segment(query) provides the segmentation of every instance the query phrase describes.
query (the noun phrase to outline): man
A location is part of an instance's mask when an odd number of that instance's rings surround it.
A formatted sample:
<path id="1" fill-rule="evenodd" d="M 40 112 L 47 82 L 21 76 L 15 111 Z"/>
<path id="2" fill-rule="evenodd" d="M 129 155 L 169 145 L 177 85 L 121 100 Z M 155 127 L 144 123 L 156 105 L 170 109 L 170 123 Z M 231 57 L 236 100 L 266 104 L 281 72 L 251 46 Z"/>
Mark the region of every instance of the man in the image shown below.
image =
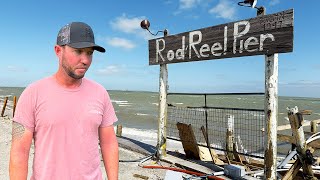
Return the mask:
<path id="1" fill-rule="evenodd" d="M 63 27 L 59 32 L 54 50 L 59 60 L 59 67 L 57 71 L 53 76 L 45 78 L 29 85 L 20 96 L 16 109 L 15 115 L 12 126 L 12 144 L 10 156 L 10 179 L 15 180 L 23 180 L 27 179 L 28 169 L 28 160 L 31 143 L 33 139 L 35 151 L 33 165 L 32 180 L 102 180 L 102 173 L 100 169 L 100 165 L 99 142 L 107 176 L 109 180 L 113 180 L 118 179 L 118 143 L 113 128 L 113 124 L 117 119 L 115 112 L 107 92 L 102 86 L 88 79 L 83 77 L 90 66 L 94 50 L 105 53 L 105 49 L 95 44 L 93 31 L 89 25 L 81 22 L 73 22 Z"/>

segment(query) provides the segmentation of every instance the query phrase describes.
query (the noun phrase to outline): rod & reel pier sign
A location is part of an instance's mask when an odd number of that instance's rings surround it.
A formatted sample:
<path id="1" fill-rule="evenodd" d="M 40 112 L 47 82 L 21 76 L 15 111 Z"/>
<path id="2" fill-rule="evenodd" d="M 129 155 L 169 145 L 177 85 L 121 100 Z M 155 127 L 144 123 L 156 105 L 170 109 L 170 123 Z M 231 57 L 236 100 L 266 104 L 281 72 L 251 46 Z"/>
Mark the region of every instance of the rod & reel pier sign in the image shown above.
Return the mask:
<path id="1" fill-rule="evenodd" d="M 155 39 L 149 40 L 149 65 L 165 64 L 195 61 L 206 60 L 212 60 L 226 58 L 246 56 L 260 55 L 291 52 L 293 51 L 293 9 L 288 10 L 268 15 L 260 16 L 253 18 L 219 25 L 200 29 Z"/>

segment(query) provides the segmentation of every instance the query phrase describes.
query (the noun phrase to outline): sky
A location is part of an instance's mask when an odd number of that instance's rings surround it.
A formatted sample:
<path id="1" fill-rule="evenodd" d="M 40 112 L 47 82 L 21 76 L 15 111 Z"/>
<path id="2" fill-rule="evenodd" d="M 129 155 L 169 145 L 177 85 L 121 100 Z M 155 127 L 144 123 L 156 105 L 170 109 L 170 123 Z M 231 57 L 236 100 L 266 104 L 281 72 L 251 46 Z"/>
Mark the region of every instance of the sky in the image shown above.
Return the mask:
<path id="1" fill-rule="evenodd" d="M 170 35 L 247 19 L 256 17 L 256 9 L 237 5 L 238 0 L 140 0 L 132 1 L 128 0 L 104 1 L 97 0 L 87 1 L 81 0 L 73 1 L 61 0 L 51 1 L 29 0 L 0 1 L 0 36 L 1 40 L 0 47 L 0 86 L 17 87 L 24 87 L 35 81 L 54 74 L 58 67 L 58 61 L 54 51 L 54 47 L 59 29 L 67 23 L 75 21 L 81 21 L 90 25 L 94 31 L 96 43 L 106 48 L 106 53 L 94 52 L 92 64 L 85 77 L 95 80 L 109 90 L 159 91 L 159 65 L 149 65 L 148 40 L 156 38 L 140 27 L 140 21 L 147 18 L 150 22 L 150 30 L 154 33 L 160 30 L 168 29 Z M 316 34 L 320 27 L 317 11 L 320 6 L 320 1 L 316 0 L 310 1 L 290 0 L 258 0 L 257 6 L 265 6 L 267 15 L 294 8 L 294 29 L 293 52 L 279 54 L 279 96 L 320 97 L 320 62 L 318 56 L 320 49 L 319 43 L 320 37 Z M 265 60 L 263 55 L 253 56 L 170 64 L 168 66 L 168 78 L 169 92 L 208 93 L 251 92 L 265 92 Z"/>

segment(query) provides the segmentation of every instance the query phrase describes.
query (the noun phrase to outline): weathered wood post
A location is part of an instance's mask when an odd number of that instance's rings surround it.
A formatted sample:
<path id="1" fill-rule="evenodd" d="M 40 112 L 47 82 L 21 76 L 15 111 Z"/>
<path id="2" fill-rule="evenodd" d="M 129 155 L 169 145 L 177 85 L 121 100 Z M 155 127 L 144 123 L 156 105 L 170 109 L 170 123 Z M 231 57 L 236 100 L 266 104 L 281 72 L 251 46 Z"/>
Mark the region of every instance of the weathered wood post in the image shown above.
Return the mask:
<path id="1" fill-rule="evenodd" d="M 4 115 L 4 114 L 6 107 L 8 99 L 8 97 L 5 97 L 4 104 L 2 109 L 1 116 L 2 118 Z"/>
<path id="2" fill-rule="evenodd" d="M 13 118 L 14 116 L 17 102 L 17 97 L 15 95 L 13 98 Z"/>
<path id="3" fill-rule="evenodd" d="M 310 122 L 311 130 L 312 133 L 316 133 L 317 131 L 317 122 L 314 120 Z"/>
<path id="4" fill-rule="evenodd" d="M 167 114 L 167 100 L 168 80 L 168 73 L 167 64 L 160 64 L 160 70 L 159 89 L 159 118 L 157 146 L 157 158 L 161 158 L 166 155 L 166 138 L 167 140 L 166 134 Z M 168 36 L 168 32 L 165 28 L 164 33 L 164 37 Z"/>
<path id="5" fill-rule="evenodd" d="M 122 135 L 122 126 L 120 123 L 118 126 L 117 124 L 116 135 L 119 137 L 123 136 Z"/>
<path id="6" fill-rule="evenodd" d="M 310 161 L 308 164 L 307 161 L 308 159 L 306 155 L 308 148 L 306 142 L 302 124 L 303 120 L 303 114 L 298 111 L 298 107 L 297 106 L 294 108 L 288 109 L 288 115 L 292 131 L 294 137 L 296 142 L 298 155 L 299 159 L 302 164 L 303 171 L 304 173 L 307 177 L 307 179 L 318 179 L 314 177 L 314 175 Z"/>
<path id="7" fill-rule="evenodd" d="M 233 155 L 234 137 L 234 116 L 229 114 L 226 115 L 227 124 L 226 141 L 226 145 L 227 155 L 229 159 L 229 160 L 233 160 L 234 156 Z"/>
<path id="8" fill-rule="evenodd" d="M 278 53 L 275 54 L 269 54 L 265 55 L 265 126 L 266 130 L 265 151 L 265 162 L 264 173 L 266 179 L 271 179 L 276 180 L 276 169 L 277 161 L 276 163 L 277 151 L 277 130 L 278 108 Z M 257 11 L 257 16 L 266 15 L 266 11 L 265 7 L 260 7 Z"/>

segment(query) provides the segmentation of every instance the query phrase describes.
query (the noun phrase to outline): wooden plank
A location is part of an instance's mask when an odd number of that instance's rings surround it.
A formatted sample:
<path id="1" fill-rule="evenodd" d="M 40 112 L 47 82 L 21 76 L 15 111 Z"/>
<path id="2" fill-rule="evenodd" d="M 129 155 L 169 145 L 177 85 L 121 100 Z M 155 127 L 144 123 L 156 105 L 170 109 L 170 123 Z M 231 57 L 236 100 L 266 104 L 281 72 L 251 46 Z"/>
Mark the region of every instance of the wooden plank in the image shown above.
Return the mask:
<path id="1" fill-rule="evenodd" d="M 208 174 L 212 174 L 214 171 L 211 169 L 196 163 L 190 162 L 192 161 L 187 161 L 180 158 L 178 158 L 169 154 L 168 153 L 166 157 L 162 157 L 161 160 L 177 165 L 184 166 L 182 167 L 187 167 L 188 169 L 204 173 Z"/>
<path id="2" fill-rule="evenodd" d="M 205 139 L 207 146 L 207 152 L 209 152 L 211 156 L 211 160 L 212 160 L 214 164 L 220 165 L 224 165 L 224 162 L 220 160 L 217 154 L 214 149 L 210 148 L 210 143 L 208 138 L 206 128 L 205 130 L 204 126 L 201 126 L 201 130 Z M 203 150 L 200 150 L 201 153 L 199 155 L 201 159 L 204 159 L 201 156 L 205 154 L 206 151 L 204 151 L 203 148 L 200 148 L 200 145 L 198 148 Z"/>
<path id="3" fill-rule="evenodd" d="M 288 10 L 269 15 L 265 15 L 253 18 L 219 25 L 195 30 L 165 37 L 149 40 L 149 65 L 188 62 L 192 61 L 209 60 L 236 57 L 278 53 L 293 52 L 293 9 Z"/>
<path id="4" fill-rule="evenodd" d="M 192 127 L 190 123 L 189 125 L 182 123 L 178 122 L 177 125 L 177 127 L 179 131 L 179 136 L 181 141 L 187 158 L 196 159 L 200 160 L 199 154 L 199 150 L 195 136 Z"/>
<path id="5" fill-rule="evenodd" d="M 287 142 L 292 144 L 296 144 L 294 137 L 292 136 L 280 134 L 277 134 L 277 137 L 278 141 Z M 320 140 L 315 140 L 317 141 L 314 141 L 308 144 L 309 147 L 320 149 Z"/>
<path id="6" fill-rule="evenodd" d="M 233 149 L 233 153 L 235 160 L 241 163 L 245 162 L 246 160 L 244 156 L 244 155 L 239 154 L 237 148 L 238 150 L 237 143 L 234 143 Z"/>
<path id="7" fill-rule="evenodd" d="M 296 160 L 295 162 L 286 173 L 282 178 L 282 180 L 293 180 L 296 176 L 299 170 L 302 166 L 302 165 L 299 160 Z"/>

